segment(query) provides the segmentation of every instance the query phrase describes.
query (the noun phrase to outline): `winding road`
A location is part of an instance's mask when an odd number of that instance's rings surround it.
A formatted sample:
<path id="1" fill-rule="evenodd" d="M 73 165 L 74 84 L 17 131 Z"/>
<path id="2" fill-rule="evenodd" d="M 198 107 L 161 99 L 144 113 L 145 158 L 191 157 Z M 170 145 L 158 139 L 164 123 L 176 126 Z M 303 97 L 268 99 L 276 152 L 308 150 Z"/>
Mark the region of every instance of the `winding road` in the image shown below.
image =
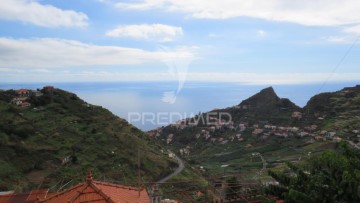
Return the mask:
<path id="1" fill-rule="evenodd" d="M 175 158 L 177 161 L 179 165 L 174 172 L 173 172 L 165 177 L 161 179 L 156 182 L 158 184 L 162 184 L 166 182 L 173 177 L 179 174 L 183 170 L 185 165 L 183 160 L 181 159 L 175 154 Z M 171 153 L 170 150 L 169 153 Z"/>
<path id="2" fill-rule="evenodd" d="M 348 143 L 355 148 L 360 150 L 360 146 L 354 143 L 353 141 L 347 140 Z"/>

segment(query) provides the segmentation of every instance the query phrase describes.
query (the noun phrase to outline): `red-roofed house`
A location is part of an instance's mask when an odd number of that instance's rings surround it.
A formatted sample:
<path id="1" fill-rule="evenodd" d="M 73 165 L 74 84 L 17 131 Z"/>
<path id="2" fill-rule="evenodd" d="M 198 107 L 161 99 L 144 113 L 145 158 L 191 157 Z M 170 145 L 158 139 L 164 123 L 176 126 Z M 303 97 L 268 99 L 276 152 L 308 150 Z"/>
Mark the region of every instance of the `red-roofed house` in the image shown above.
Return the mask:
<path id="1" fill-rule="evenodd" d="M 52 86 L 45 86 L 44 88 L 43 86 L 43 91 L 44 91 L 48 93 L 53 93 L 54 89 L 54 87 Z"/>
<path id="2" fill-rule="evenodd" d="M 144 187 L 138 188 L 127 186 L 120 185 L 97 181 L 94 181 L 91 173 L 88 173 L 86 180 L 86 182 L 77 185 L 71 188 L 59 193 L 48 193 L 48 190 L 35 190 L 29 193 L 21 194 L 12 194 L 0 195 L 0 203 L 86 203 L 150 203 L 148 193 Z"/>
<path id="3" fill-rule="evenodd" d="M 149 203 L 149 197 L 145 187 L 137 188 L 108 183 L 104 182 L 94 181 L 90 172 L 87 176 L 87 180 L 86 182 L 73 187 L 63 192 L 50 196 L 45 199 L 39 201 L 39 203 L 80 203 L 84 202 L 109 203 Z"/>
<path id="4" fill-rule="evenodd" d="M 32 105 L 28 102 L 23 102 L 19 105 L 24 108 L 29 107 Z"/>
<path id="5" fill-rule="evenodd" d="M 30 95 L 30 91 L 26 89 L 18 89 L 20 90 L 16 90 L 16 93 L 19 95 L 17 96 L 24 97 L 29 97 Z"/>

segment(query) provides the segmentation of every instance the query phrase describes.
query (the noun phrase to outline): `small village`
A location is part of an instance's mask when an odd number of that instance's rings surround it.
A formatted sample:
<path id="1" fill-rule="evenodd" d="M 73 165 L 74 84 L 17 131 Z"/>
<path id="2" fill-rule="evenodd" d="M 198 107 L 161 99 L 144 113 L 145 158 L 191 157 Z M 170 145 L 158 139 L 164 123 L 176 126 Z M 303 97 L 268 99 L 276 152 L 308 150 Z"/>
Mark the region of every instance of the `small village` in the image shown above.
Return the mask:
<path id="1" fill-rule="evenodd" d="M 31 107 L 32 104 L 27 100 L 29 100 L 31 96 L 39 97 L 43 95 L 45 91 L 45 93 L 51 93 L 54 91 L 54 87 L 52 86 L 44 86 L 42 90 L 38 89 L 37 90 L 21 89 L 15 90 L 16 95 L 13 99 L 12 97 L 11 103 L 17 106 L 22 108 L 26 108 Z"/>
<path id="2" fill-rule="evenodd" d="M 224 145 L 231 142 L 245 142 L 244 133 L 246 131 L 251 131 L 252 136 L 265 140 L 272 136 L 286 139 L 291 137 L 306 138 L 312 138 L 307 142 L 311 143 L 324 141 L 341 142 L 343 138 L 337 135 L 337 130 L 319 130 L 318 125 L 309 125 L 302 128 L 294 126 L 278 126 L 267 123 L 263 124 L 255 124 L 251 125 L 247 122 L 242 122 L 236 125 L 233 121 L 228 122 L 228 121 L 219 119 L 215 117 L 210 117 L 211 123 L 207 126 L 197 127 L 197 124 L 193 122 L 189 122 L 191 119 L 183 119 L 169 125 L 179 130 L 183 130 L 187 128 L 201 128 L 200 132 L 193 135 L 197 139 L 202 139 L 203 141 L 212 143 L 216 145 Z M 227 136 L 214 136 L 215 131 L 223 129 L 231 131 L 235 135 Z M 163 129 L 159 128 L 154 131 L 148 132 L 149 137 L 160 137 Z M 189 155 L 191 152 L 191 146 L 187 146 L 179 150 L 179 155 Z M 166 136 L 166 139 L 162 140 L 168 145 L 171 145 L 175 135 L 171 133 Z M 292 112 L 291 119 L 300 120 L 303 118 L 302 112 Z M 360 130 L 352 130 L 351 132 L 353 137 L 360 139 Z M 249 143 L 245 146 L 250 149 L 253 145 Z M 318 120 L 323 120 L 327 116 L 320 117 L 319 115 Z"/>

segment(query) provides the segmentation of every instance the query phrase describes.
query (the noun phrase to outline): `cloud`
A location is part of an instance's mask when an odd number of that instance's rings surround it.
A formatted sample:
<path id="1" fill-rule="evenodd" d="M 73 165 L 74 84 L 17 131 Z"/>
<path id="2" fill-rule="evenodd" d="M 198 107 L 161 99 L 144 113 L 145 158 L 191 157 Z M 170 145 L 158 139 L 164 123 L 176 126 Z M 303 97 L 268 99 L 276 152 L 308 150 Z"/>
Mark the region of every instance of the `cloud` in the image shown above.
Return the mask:
<path id="1" fill-rule="evenodd" d="M 188 73 L 188 80 L 190 81 L 225 82 L 230 82 L 248 84 L 254 85 L 255 84 L 264 84 L 268 85 L 281 84 L 302 84 L 317 83 L 328 80 L 336 82 L 345 81 L 357 81 L 360 76 L 360 73 L 297 73 L 275 73 L 277 74 L 269 73 L 247 73 L 233 72 L 229 73 L 215 72 L 206 72 L 202 73 Z"/>
<path id="2" fill-rule="evenodd" d="M 116 6 L 122 9 L 143 10 L 154 9 L 161 9 L 172 12 L 175 11 L 189 14 L 194 18 L 217 19 L 225 19 L 245 16 L 273 21 L 288 22 L 311 26 L 331 26 L 351 24 L 360 24 L 360 1 L 356 0 L 318 0 L 314 1 L 292 0 L 234 0 L 194 0 L 190 1 L 178 0 L 143 0 L 135 3 L 117 3 Z"/>
<path id="3" fill-rule="evenodd" d="M 116 46 L 102 46 L 83 43 L 78 41 L 49 38 L 27 39 L 22 39 L 0 38 L 0 68 L 38 68 L 36 69 L 81 66 L 104 65 L 115 65 L 140 64 L 150 62 L 157 62 L 169 59 L 177 58 L 190 59 L 195 57 L 195 48 L 191 47 L 180 47 L 172 49 L 160 51 L 148 51 L 141 49 L 131 48 Z"/>
<path id="4" fill-rule="evenodd" d="M 338 43 L 342 44 L 345 43 L 349 43 L 349 38 L 345 36 L 329 36 L 328 38 L 327 36 L 327 41 L 333 43 Z"/>
<path id="5" fill-rule="evenodd" d="M 263 30 L 257 30 L 256 32 L 258 37 L 265 37 L 267 34 L 267 32 Z"/>
<path id="6" fill-rule="evenodd" d="M 349 27 L 344 29 L 344 32 L 356 34 L 360 34 L 360 25 L 355 26 Z"/>
<path id="7" fill-rule="evenodd" d="M 8 73 L 12 73 L 21 72 L 20 70 L 16 70 L 9 68 L 0 68 L 0 72 Z"/>
<path id="8" fill-rule="evenodd" d="M 105 35 L 112 37 L 125 37 L 137 39 L 157 41 L 160 42 L 166 42 L 173 41 L 177 38 L 183 35 L 183 31 L 181 27 L 177 27 L 168 25 L 160 24 L 141 24 L 137 25 L 126 25 L 120 26 L 113 30 L 108 31 Z"/>
<path id="9" fill-rule="evenodd" d="M 34 0 L 1 0 L 0 5 L 0 19 L 19 21 L 33 24 L 38 26 L 47 27 L 86 27 L 88 18 L 86 14 L 70 10 L 63 10 L 50 5 L 45 5 L 41 4 Z"/>

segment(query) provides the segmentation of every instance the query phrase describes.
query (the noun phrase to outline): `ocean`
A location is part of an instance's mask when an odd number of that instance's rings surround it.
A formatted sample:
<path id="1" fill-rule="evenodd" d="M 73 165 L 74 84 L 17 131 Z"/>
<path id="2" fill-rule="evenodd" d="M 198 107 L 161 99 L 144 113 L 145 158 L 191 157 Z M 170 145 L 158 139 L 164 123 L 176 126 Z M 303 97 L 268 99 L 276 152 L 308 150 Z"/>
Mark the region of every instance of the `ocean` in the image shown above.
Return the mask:
<path id="1" fill-rule="evenodd" d="M 255 94 L 264 88 L 269 87 L 269 85 L 248 85 L 233 83 L 220 83 L 186 82 L 180 90 L 176 82 L 83 82 L 81 83 L 55 83 L 51 84 L 47 83 L 0 83 L 0 89 L 18 89 L 23 88 L 34 89 L 49 85 L 75 93 L 81 98 L 89 103 L 101 106 L 108 109 L 116 115 L 127 120 L 137 127 L 145 131 L 166 125 L 182 118 L 192 116 L 202 112 L 206 112 L 216 108 L 224 108 L 233 106 L 238 104 L 243 100 Z M 323 92 L 337 91 L 345 87 L 350 87 L 359 84 L 359 82 L 345 82 L 341 83 L 314 84 L 298 85 L 273 85 L 275 92 L 282 98 L 288 98 L 298 106 L 303 107 L 313 95 Z M 173 94 L 168 92 L 174 91 Z"/>

